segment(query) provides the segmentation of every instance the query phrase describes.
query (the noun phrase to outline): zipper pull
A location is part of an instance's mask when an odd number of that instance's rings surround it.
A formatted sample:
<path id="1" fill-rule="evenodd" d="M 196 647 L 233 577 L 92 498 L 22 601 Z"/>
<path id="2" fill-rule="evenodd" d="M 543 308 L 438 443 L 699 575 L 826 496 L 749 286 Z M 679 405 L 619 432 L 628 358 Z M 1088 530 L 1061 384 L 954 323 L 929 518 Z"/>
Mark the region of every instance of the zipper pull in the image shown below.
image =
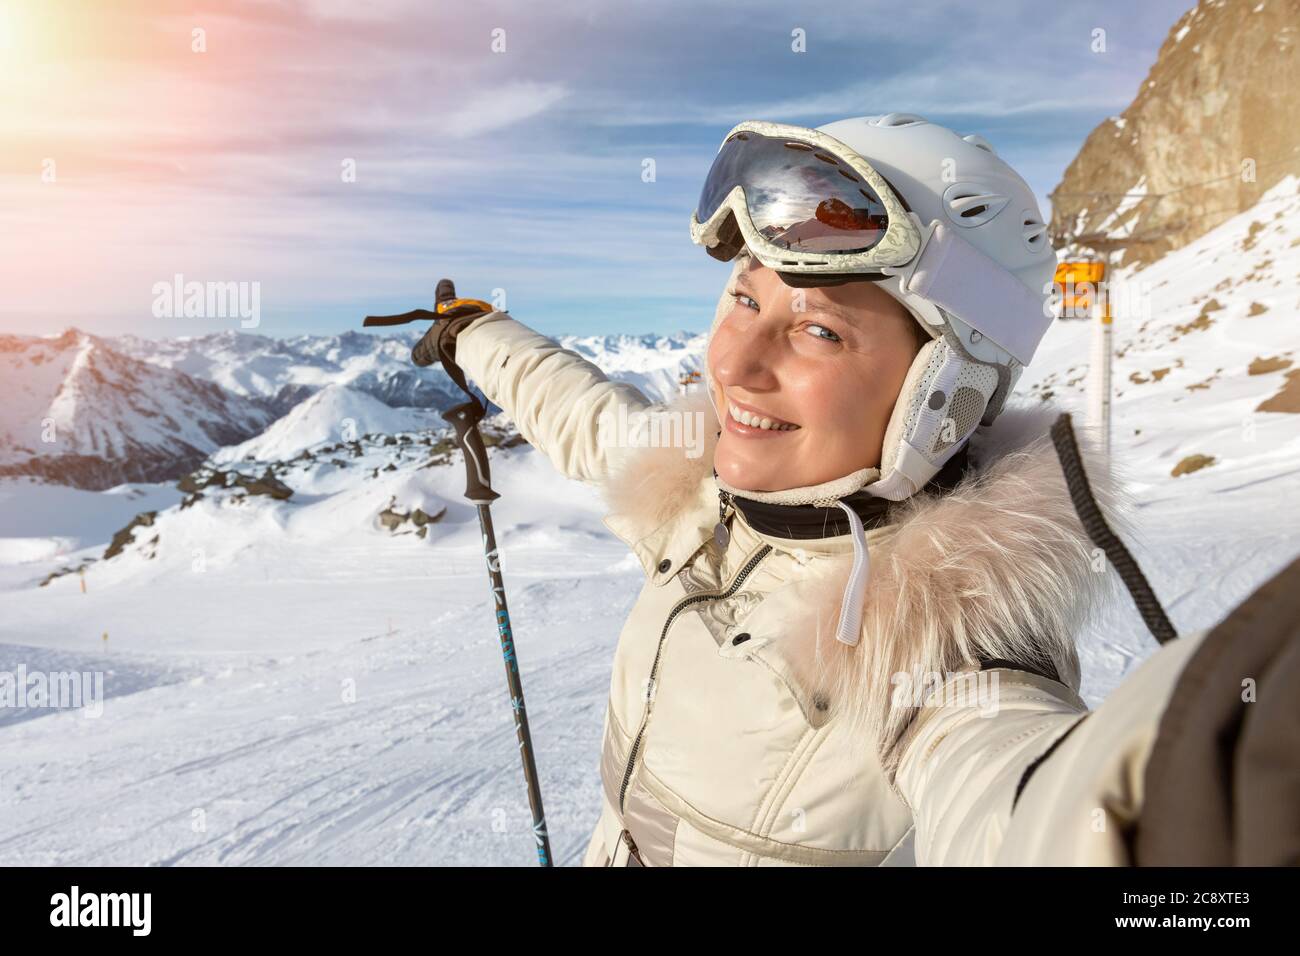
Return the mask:
<path id="1" fill-rule="evenodd" d="M 725 549 L 729 543 L 730 534 L 726 524 L 727 509 L 732 503 L 732 496 L 729 492 L 719 489 L 719 520 L 715 526 L 713 534 L 714 540 L 720 548 Z"/>
<path id="2" fill-rule="evenodd" d="M 623 829 L 619 836 L 628 848 L 629 852 L 629 859 L 635 861 L 635 863 L 628 862 L 627 866 L 645 866 L 644 862 L 634 841 L 630 833 L 627 829 Z"/>

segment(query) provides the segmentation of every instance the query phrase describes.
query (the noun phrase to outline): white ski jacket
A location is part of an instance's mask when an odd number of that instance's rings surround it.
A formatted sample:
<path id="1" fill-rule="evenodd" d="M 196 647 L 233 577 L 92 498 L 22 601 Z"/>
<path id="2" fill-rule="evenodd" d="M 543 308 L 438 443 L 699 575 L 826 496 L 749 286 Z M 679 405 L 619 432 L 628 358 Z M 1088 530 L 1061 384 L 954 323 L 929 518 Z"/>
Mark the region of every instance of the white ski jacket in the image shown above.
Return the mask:
<path id="1" fill-rule="evenodd" d="M 720 499 L 710 463 L 719 423 L 705 394 L 685 395 L 670 411 L 703 416 L 705 448 L 694 458 L 679 447 L 619 448 L 601 417 L 657 409 L 633 386 L 611 382 L 595 365 L 496 311 L 469 324 L 458 336 L 455 357 L 467 376 L 514 419 L 522 435 L 566 476 L 600 486 L 610 506 L 606 526 L 633 550 L 647 580 L 621 633 L 614 659 L 600 764 L 604 801 L 583 862 L 588 865 L 831 865 L 1127 862 L 1126 833 L 1140 808 L 1143 766 L 1165 701 L 1196 638 L 1177 641 L 1147 662 L 1091 716 L 1081 698 L 1074 635 L 1112 578 L 1075 516 L 1050 439 L 1010 408 L 972 440 L 972 471 L 947 495 L 921 494 L 898 506 L 889 523 L 866 532 L 872 568 L 864 596 L 860 642 L 851 648 L 833 637 L 853 554 L 850 535 L 798 541 L 757 532 L 735 511 L 725 548 L 713 539 Z M 1113 519 L 1116 493 L 1092 467 L 1093 488 Z"/>

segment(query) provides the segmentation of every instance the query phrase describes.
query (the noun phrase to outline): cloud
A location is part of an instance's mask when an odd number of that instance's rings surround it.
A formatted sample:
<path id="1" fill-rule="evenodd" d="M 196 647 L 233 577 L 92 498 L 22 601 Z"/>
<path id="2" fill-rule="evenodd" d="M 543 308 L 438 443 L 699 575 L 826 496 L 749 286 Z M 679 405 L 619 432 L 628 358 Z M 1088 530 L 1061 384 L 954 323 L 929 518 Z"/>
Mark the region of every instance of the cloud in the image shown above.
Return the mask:
<path id="1" fill-rule="evenodd" d="M 767 0 L 723 6 L 680 0 L 644 5 L 562 0 L 542 6 L 497 0 L 460 8 L 414 0 L 203 0 L 89 4 L 77 17 L 55 17 L 55 1 L 24 8 L 21 65 L 0 66 L 0 264 L 6 309 L 95 325 L 96 317 L 121 323 L 114 331 L 153 331 L 138 304 L 147 283 L 177 271 L 206 277 L 254 277 L 265 281 L 278 332 L 352 327 L 359 297 L 406 298 L 430 287 L 445 270 L 472 288 L 518 287 L 528 320 L 553 330 L 603 323 L 609 331 L 677 326 L 694 294 L 709 311 L 722 268 L 690 244 L 685 224 L 722 133 L 744 118 L 767 118 L 810 125 L 888 109 L 909 111 L 986 135 L 1044 196 L 1093 126 L 1128 102 L 1186 0 L 1097 0 L 1084 15 L 1031 2 L 914 4 L 905 9 L 877 0 L 813 9 Z M 1094 26 L 1109 27 L 1112 55 L 1094 56 L 1087 43 Z M 494 54 L 490 38 L 496 27 L 508 31 L 508 52 Z M 192 52 L 191 30 L 206 29 L 207 52 Z M 790 33 L 804 28 L 809 52 L 794 53 Z M 41 182 L 42 163 L 57 161 L 58 182 Z M 655 159 L 656 178 L 642 179 L 645 158 Z M 595 308 L 611 294 L 624 306 Z"/>
<path id="2" fill-rule="evenodd" d="M 512 82 L 500 87 L 475 93 L 469 101 L 431 122 L 430 130 L 434 135 L 443 134 L 461 138 L 470 138 L 508 127 L 543 113 L 568 96 L 568 90 L 562 83 Z"/>

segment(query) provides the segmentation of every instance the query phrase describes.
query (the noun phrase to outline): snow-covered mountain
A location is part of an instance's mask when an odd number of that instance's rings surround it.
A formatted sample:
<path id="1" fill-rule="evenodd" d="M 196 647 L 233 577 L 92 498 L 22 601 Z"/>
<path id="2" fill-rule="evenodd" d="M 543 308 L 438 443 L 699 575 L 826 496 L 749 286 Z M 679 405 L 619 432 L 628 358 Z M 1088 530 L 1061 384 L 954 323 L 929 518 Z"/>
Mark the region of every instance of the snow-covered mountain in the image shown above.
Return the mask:
<path id="1" fill-rule="evenodd" d="M 384 336 L 361 333 L 281 339 L 233 331 L 199 337 L 153 340 L 132 336 L 102 338 L 71 330 L 56 338 L 0 336 L 0 366 L 4 371 L 8 402 L 0 414 L 0 474 L 29 474 L 78 487 L 100 489 L 126 481 L 154 481 L 178 477 L 222 445 L 240 445 L 317 395 L 330 393 L 275 429 L 261 444 L 226 454 L 282 452 L 287 441 L 300 450 L 355 423 L 375 431 L 410 430 L 418 422 L 442 423 L 436 415 L 415 414 L 415 409 L 447 409 L 464 398 L 441 368 L 420 369 L 410 363 L 410 349 L 420 333 L 412 329 Z M 682 374 L 700 368 L 704 336 L 682 333 L 670 336 L 561 337 L 561 343 L 657 399 L 677 392 Z M 393 417 L 384 410 L 404 409 L 413 413 Z"/>
<path id="2" fill-rule="evenodd" d="M 212 381 L 235 394 L 265 401 L 281 416 L 309 394 L 328 385 L 342 385 L 367 394 L 390 406 L 445 409 L 464 400 L 460 392 L 440 368 L 419 369 L 410 362 L 410 351 L 422 330 L 406 329 L 386 335 L 350 332 L 332 336 L 298 336 L 280 339 L 233 330 L 204 336 L 153 340 L 127 335 L 113 341 L 117 349 L 140 360 Z M 634 384 L 656 398 L 675 393 L 681 373 L 698 368 L 704 337 L 685 333 L 666 335 L 561 336 L 556 340 L 593 361 L 613 377 Z"/>
<path id="3" fill-rule="evenodd" d="M 103 339 L 72 330 L 56 338 L 0 335 L 0 376 L 4 383 L 4 400 L 0 405 L 0 475 L 32 475 L 84 488 L 107 488 L 128 481 L 152 481 L 182 473 L 221 446 L 238 442 L 260 432 L 274 418 L 268 409 L 203 380 L 118 353 Z"/>
<path id="4" fill-rule="evenodd" d="M 363 392 L 343 385 L 329 385 L 299 404 L 259 435 L 242 443 L 221 449 L 212 458 L 218 464 L 248 460 L 287 460 L 317 444 L 332 441 L 350 442 L 373 432 L 391 435 L 443 427 L 445 423 L 434 410 L 419 408 L 394 408 Z"/>
<path id="5" fill-rule="evenodd" d="M 663 402 L 680 391 L 682 375 L 702 371 L 707 334 L 682 333 L 666 336 L 655 335 L 561 336 L 556 341 L 600 367 L 610 378 L 631 384 L 653 399 Z"/>
<path id="6" fill-rule="evenodd" d="M 421 369 L 411 365 L 410 351 L 420 332 L 407 330 L 384 336 L 349 331 L 336 336 L 301 336 L 279 339 L 261 335 L 231 331 L 196 337 L 158 339 L 124 336 L 115 340 L 115 347 L 140 360 L 214 382 L 234 394 L 265 401 L 280 416 L 310 394 L 329 385 L 344 385 L 366 393 L 391 406 L 446 408 L 464 399 L 441 368 Z"/>
<path id="7" fill-rule="evenodd" d="M 1147 498 L 1201 500 L 1207 514 L 1224 504 L 1219 494 L 1249 488 L 1241 502 L 1289 501 L 1300 488 L 1300 306 L 1300 178 L 1289 175 L 1265 193 L 1258 204 L 1155 263 L 1118 269 L 1114 279 L 1113 437 L 1116 461 L 1142 484 L 1133 490 Z M 1057 322 L 1049 331 L 1017 389 L 1026 395 L 1082 408 L 1086 402 L 1095 322 Z"/>

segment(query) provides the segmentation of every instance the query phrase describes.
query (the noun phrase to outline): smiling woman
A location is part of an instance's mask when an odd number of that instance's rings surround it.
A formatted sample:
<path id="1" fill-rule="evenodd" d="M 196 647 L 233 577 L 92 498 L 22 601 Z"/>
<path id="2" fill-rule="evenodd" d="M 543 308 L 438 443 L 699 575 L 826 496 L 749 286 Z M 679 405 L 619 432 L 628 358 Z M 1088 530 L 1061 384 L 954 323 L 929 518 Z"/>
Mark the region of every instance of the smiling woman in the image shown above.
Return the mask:
<path id="1" fill-rule="evenodd" d="M 817 131 L 752 121 L 720 153 L 692 223 L 692 234 L 717 259 L 735 262 L 712 323 L 702 393 L 684 395 L 668 409 L 703 417 L 704 453 L 657 445 L 630 449 L 610 440 L 600 423 L 622 409 L 663 411 L 643 395 L 499 311 L 475 317 L 458 331 L 450 357 L 565 475 L 599 485 L 611 510 L 604 523 L 633 550 L 648 578 L 618 641 L 604 726 L 602 808 L 584 860 L 591 865 L 852 865 L 995 862 L 1015 799 L 1031 779 L 1089 794 L 1090 806 L 1104 806 L 1113 780 L 1103 772 L 1062 780 L 1069 763 L 1045 759 L 1069 734 L 1068 750 L 1111 755 L 1114 736 L 1083 729 L 1075 635 L 1105 586 L 1048 435 L 1011 432 L 982 440 L 1049 321 L 1041 306 L 1055 260 L 1027 185 L 979 137 L 963 136 L 906 113 L 845 120 Z M 954 156 L 970 187 L 1013 214 L 969 216 L 945 201 L 942 157 Z M 1115 862 L 1123 848 L 1097 845 L 1076 862 Z M 1163 698 L 1141 687 L 1149 721 Z M 766 230 L 755 228 L 748 196 L 757 196 Z"/>
<path id="2" fill-rule="evenodd" d="M 724 426 L 715 455 L 714 469 L 728 484 L 758 491 L 776 491 L 818 484 L 880 464 L 884 434 L 906 374 L 929 335 L 899 302 L 869 282 L 799 290 L 786 286 L 777 273 L 750 259 L 727 292 L 735 302 L 713 333 L 707 357 L 713 400 Z"/>

